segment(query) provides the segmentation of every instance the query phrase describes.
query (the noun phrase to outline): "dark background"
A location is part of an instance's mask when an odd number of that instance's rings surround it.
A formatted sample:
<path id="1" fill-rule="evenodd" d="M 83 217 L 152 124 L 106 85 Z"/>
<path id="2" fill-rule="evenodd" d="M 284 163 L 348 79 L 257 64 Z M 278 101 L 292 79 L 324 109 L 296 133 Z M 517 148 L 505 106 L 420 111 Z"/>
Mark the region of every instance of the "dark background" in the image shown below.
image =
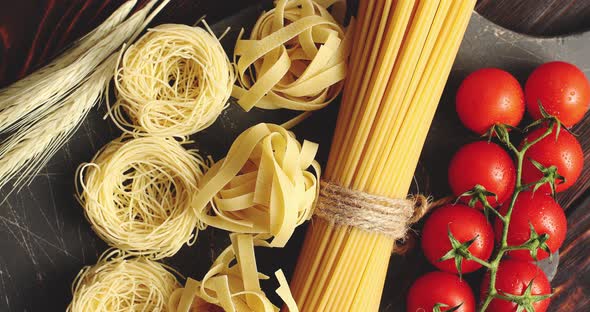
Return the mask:
<path id="1" fill-rule="evenodd" d="M 1 0 L 0 5 L 0 87 L 23 76 L 35 68 L 43 64 L 70 42 L 96 26 L 124 1 L 120 0 Z M 547 36 L 579 32 L 590 28 L 590 1 L 582 0 L 479 0 L 475 9 L 493 22 L 512 30 L 528 34 Z M 210 23 L 231 15 L 249 6 L 261 2 L 257 0 L 173 0 L 156 22 L 193 23 L 197 18 L 205 14 Z M 145 0 L 137 1 L 144 4 Z"/>
<path id="2" fill-rule="evenodd" d="M 100 147 L 119 134 L 110 122 L 100 119 L 104 112 L 102 107 L 92 113 L 81 129 L 62 149 L 30 186 L 9 195 L 10 186 L 0 191 L 0 197 L 7 200 L 0 208 L 0 311 L 62 311 L 70 300 L 69 285 L 81 266 L 93 264 L 106 245 L 94 235 L 73 198 L 73 180 L 75 168 L 80 162 L 89 160 Z M 52 0 L 42 1 L 22 0 L 18 1 L 0 1 L 0 86 L 4 86 L 43 65 L 72 41 L 96 26 L 124 1 L 81 1 Z M 589 177 L 587 165 L 579 183 L 559 198 L 567 213 L 570 230 L 563 248 L 559 273 L 552 284 L 556 292 L 551 311 L 588 311 L 588 293 L 589 229 L 590 219 L 587 214 Z M 587 30 L 590 26 L 590 1 L 543 0 L 539 1 L 482 0 L 478 2 L 477 11 L 490 20 L 515 31 L 543 36 L 563 35 Z M 447 125 L 458 122 L 451 110 L 440 110 L 437 115 L 416 174 L 422 192 L 444 195 L 448 191 L 443 179 L 446 163 L 457 146 L 474 138 L 459 126 L 451 129 Z M 237 134 L 250 125 L 262 120 L 279 122 L 292 115 L 291 111 L 274 114 L 258 111 L 245 114 L 232 104 L 215 125 L 199 134 L 197 140 L 203 154 L 212 154 L 216 159 L 221 158 Z M 205 13 L 210 24 L 260 2 L 251 0 L 204 1 L 192 0 L 173 0 L 153 24 L 168 22 L 192 24 Z M 200 278 L 206 271 L 210 262 L 228 243 L 225 232 L 209 229 L 201 233 L 195 247 L 182 249 L 178 255 L 165 261 L 181 269 L 184 275 Z M 383 311 L 401 311 L 404 291 L 421 269 L 430 269 L 417 251 L 404 257 L 395 257 L 384 295 Z M 337 105 L 332 105 L 315 115 L 296 129 L 297 136 L 322 143 L 319 159 L 326 160 L 332 129 L 318 131 L 321 126 L 334 125 Z M 262 260 L 264 272 L 270 273 L 280 266 L 290 275 L 304 231 L 300 230 L 284 252 L 277 250 L 259 250 L 257 256 Z M 510 68 L 521 82 L 536 64 L 545 60 L 541 58 L 522 61 L 524 65 Z M 590 120 L 575 128 L 588 158 L 590 147 Z M 448 103 L 457 84 L 467 71 L 454 70 L 445 94 Z M 400 263 L 405 263 L 405 272 L 399 273 Z M 273 281 L 265 285 L 273 289 Z"/>

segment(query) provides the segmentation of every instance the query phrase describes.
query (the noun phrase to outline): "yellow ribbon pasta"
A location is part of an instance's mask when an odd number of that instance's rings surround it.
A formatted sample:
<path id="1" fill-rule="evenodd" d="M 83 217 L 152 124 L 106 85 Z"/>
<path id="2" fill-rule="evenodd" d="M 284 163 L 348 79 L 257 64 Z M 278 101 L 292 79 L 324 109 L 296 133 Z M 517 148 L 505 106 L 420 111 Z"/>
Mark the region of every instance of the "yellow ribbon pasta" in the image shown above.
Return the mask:
<path id="1" fill-rule="evenodd" d="M 66 311 L 71 312 L 85 312 L 89 311 L 98 312 L 149 311 L 167 311 L 167 306 L 173 292 L 180 287 L 175 276 L 167 266 L 143 257 L 131 257 L 118 250 L 109 250 L 102 255 L 96 265 L 83 268 L 76 278 L 72 286 L 72 300 Z"/>
<path id="2" fill-rule="evenodd" d="M 346 35 L 342 27 L 326 8 L 332 6 L 334 14 L 340 19 L 344 17 L 345 2 L 330 0 L 278 0 L 275 8 L 261 15 L 254 26 L 249 40 L 238 39 L 234 52 L 234 63 L 237 59 L 237 80 L 239 85 L 235 85 L 232 91 L 232 96 L 238 99 L 238 103 L 247 112 L 253 107 L 272 109 L 283 108 L 302 111 L 308 111 L 320 109 L 335 99 L 342 89 L 347 67 L 347 59 L 350 49 L 351 40 L 350 31 Z"/>
<path id="3" fill-rule="evenodd" d="M 186 151 L 179 142 L 171 138 L 151 137 L 132 138 L 128 136 L 124 136 L 109 143 L 100 150 L 91 162 L 80 166 L 77 175 L 80 179 L 77 188 L 78 200 L 84 208 L 86 217 L 97 234 L 110 245 L 134 255 L 141 255 L 156 259 L 172 256 L 186 243 L 190 245 L 196 240 L 195 228 L 201 225 L 191 204 L 193 197 L 198 191 L 198 184 L 205 163 L 195 150 Z"/>
<path id="4" fill-rule="evenodd" d="M 283 247 L 291 236 L 295 227 L 311 217 L 318 194 L 320 169 L 319 165 L 314 159 L 319 145 L 305 140 L 301 146 L 292 133 L 278 125 L 261 123 L 246 130 L 234 141 L 226 157 L 216 163 L 208 170 L 199 183 L 199 191 L 193 202 L 199 218 L 204 224 L 236 233 L 244 233 L 261 234 L 268 238 L 273 237 L 270 247 Z M 310 166 L 314 169 L 315 174 L 307 170 Z"/>
<path id="5" fill-rule="evenodd" d="M 269 278 L 258 272 L 255 259 L 254 246 L 260 246 L 269 247 L 268 243 L 249 234 L 230 234 L 232 244 L 221 253 L 201 282 L 188 278 L 185 287 L 175 290 L 170 299 L 168 307 L 171 312 L 205 311 L 215 311 L 220 307 L 227 312 L 272 312 L 279 311 L 278 307 L 274 306 L 261 290 L 259 280 Z M 298 309 L 294 301 L 283 273 L 280 269 L 275 273 L 280 286 L 276 291 L 286 304 L 291 312 L 297 312 Z"/>

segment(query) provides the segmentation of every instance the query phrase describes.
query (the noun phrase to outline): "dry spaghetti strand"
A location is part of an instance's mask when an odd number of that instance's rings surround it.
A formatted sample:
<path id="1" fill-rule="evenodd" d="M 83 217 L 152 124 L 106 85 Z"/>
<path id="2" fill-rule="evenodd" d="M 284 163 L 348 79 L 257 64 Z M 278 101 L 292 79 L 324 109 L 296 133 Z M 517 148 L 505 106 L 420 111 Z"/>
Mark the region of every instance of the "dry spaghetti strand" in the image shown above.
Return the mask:
<path id="1" fill-rule="evenodd" d="M 151 29 L 134 44 L 127 49 L 119 62 L 115 77 L 115 83 L 118 99 L 108 112 L 118 127 L 127 132 L 148 134 L 158 136 L 180 136 L 192 134 L 202 130 L 211 125 L 226 106 L 235 79 L 232 66 L 219 41 L 205 23 L 206 29 L 177 24 L 164 24 Z"/>
<path id="2" fill-rule="evenodd" d="M 186 243 L 192 244 L 196 239 L 195 227 L 201 227 L 196 212 L 191 208 L 192 199 L 198 191 L 198 185 L 205 163 L 195 150 L 186 151 L 179 142 L 171 138 L 149 137 L 132 138 L 124 136 L 111 142 L 101 149 L 90 163 L 83 164 L 78 168 L 79 183 L 77 194 L 86 216 L 96 233 L 110 245 L 133 255 L 141 255 L 156 259 L 172 256 Z"/>
<path id="3" fill-rule="evenodd" d="M 425 138 L 475 3 L 474 0 L 459 1 L 445 0 L 432 1 L 420 0 L 360 0 L 359 16 L 350 65 L 352 70 L 347 80 L 326 172 L 326 179 L 352 189 L 393 198 L 406 198 Z M 374 232 L 368 232 L 349 226 L 339 226 L 320 218 L 314 218 L 307 234 L 291 285 L 296 301 L 302 311 L 378 311 L 380 300 L 394 239 Z"/>

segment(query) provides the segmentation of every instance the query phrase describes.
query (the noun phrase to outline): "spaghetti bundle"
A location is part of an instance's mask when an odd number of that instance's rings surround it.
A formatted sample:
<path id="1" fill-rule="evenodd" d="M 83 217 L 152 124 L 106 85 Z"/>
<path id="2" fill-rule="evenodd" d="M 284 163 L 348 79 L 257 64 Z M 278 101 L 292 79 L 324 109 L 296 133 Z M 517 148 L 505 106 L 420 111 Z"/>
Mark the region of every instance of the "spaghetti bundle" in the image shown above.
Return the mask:
<path id="1" fill-rule="evenodd" d="M 354 38 L 355 43 L 351 56 L 351 74 L 347 79 L 325 176 L 326 181 L 344 188 L 394 199 L 406 198 L 424 141 L 472 11 L 476 1 L 428 0 L 373 1 L 361 0 Z M 380 231 L 365 230 L 326 218 L 316 216 L 308 231 L 292 282 L 292 290 L 300 309 L 306 311 L 377 311 L 380 301 L 390 256 L 396 236 Z M 410 213 L 406 218 L 409 223 Z"/>
<path id="2" fill-rule="evenodd" d="M 192 207 L 196 209 L 200 220 L 205 224 L 236 233 L 245 233 L 260 234 L 268 238 L 274 237 L 270 244 L 273 247 L 283 247 L 291 236 L 296 227 L 311 217 L 319 188 L 317 180 L 320 174 L 319 164 L 314 160 L 318 146 L 314 143 L 305 140 L 301 146 L 292 133 L 277 125 L 261 123 L 246 130 L 234 141 L 226 157 L 213 165 L 199 183 L 200 190 L 194 199 Z M 315 174 L 307 170 L 310 166 L 314 169 Z"/>
<path id="3" fill-rule="evenodd" d="M 157 262 L 141 257 L 134 258 L 115 250 L 111 250 L 104 253 L 94 266 L 88 266 L 82 269 L 73 283 L 72 292 L 73 298 L 66 311 L 71 312 L 101 311 L 110 312 L 137 311 L 167 311 L 167 304 L 173 292 L 180 286 L 175 277 L 165 266 Z"/>
<path id="4" fill-rule="evenodd" d="M 118 127 L 127 132 L 144 133 L 157 136 L 179 136 L 188 135 L 204 129 L 211 125 L 226 106 L 234 80 L 233 68 L 220 43 L 206 25 L 207 29 L 176 24 L 164 24 L 151 29 L 125 52 L 118 65 L 115 76 L 115 85 L 118 95 L 118 100 L 108 111 Z"/>
<path id="5" fill-rule="evenodd" d="M 268 109 L 284 108 L 303 111 L 317 110 L 327 105 L 341 92 L 346 72 L 348 55 L 351 42 L 339 23 L 328 11 L 327 7 L 332 6 L 332 12 L 341 22 L 345 8 L 345 2 L 337 0 L 277 0 L 275 8 L 261 15 L 256 23 L 248 40 L 238 39 L 234 52 L 234 60 L 238 58 L 237 65 L 238 85 L 234 86 L 232 96 L 238 99 L 238 104 L 248 111 L 253 107 Z"/>
<path id="6" fill-rule="evenodd" d="M 122 136 L 103 147 L 91 162 L 80 166 L 78 172 L 80 185 L 77 189 L 78 200 L 84 208 L 85 215 L 96 233 L 111 246 L 123 250 L 132 255 L 141 255 L 156 259 L 172 256 L 187 242 L 190 246 L 196 239 L 195 228 L 200 225 L 197 215 L 191 207 L 193 197 L 198 191 L 198 183 L 205 165 L 203 159 L 198 155 L 196 150 L 185 150 L 180 143 L 171 138 L 149 137 L 131 138 L 127 136 Z"/>
<path id="7" fill-rule="evenodd" d="M 179 288 L 172 294 L 168 307 L 171 312 L 205 311 L 266 312 L 273 312 L 278 310 L 261 290 L 259 280 L 269 278 L 257 271 L 255 259 L 254 246 L 261 246 L 270 247 L 266 241 L 254 238 L 248 234 L 230 234 L 232 244 L 221 253 L 201 282 L 189 278 L 184 288 Z M 298 311 L 290 292 L 284 275 L 280 269 L 275 274 L 280 285 L 276 292 L 285 302 L 292 312 Z M 220 306 L 223 310 L 215 308 Z"/>

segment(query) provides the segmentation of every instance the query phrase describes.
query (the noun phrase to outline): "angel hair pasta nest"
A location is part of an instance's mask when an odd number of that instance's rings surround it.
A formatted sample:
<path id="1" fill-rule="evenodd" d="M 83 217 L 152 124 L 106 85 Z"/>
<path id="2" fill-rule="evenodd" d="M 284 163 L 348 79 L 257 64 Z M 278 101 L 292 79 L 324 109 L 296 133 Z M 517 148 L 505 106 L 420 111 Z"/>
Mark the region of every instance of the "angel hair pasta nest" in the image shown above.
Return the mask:
<path id="1" fill-rule="evenodd" d="M 175 276 L 167 267 L 162 264 L 143 257 L 131 257 L 117 250 L 110 250 L 104 253 L 94 266 L 88 266 L 82 269 L 77 276 L 72 286 L 72 300 L 67 309 L 68 312 L 106 311 L 110 312 L 129 311 L 167 311 L 168 302 L 173 292 L 180 286 Z"/>
<path id="2" fill-rule="evenodd" d="M 206 29 L 176 24 L 164 24 L 151 29 L 134 44 L 127 49 L 118 64 L 115 76 L 115 83 L 118 101 L 107 111 L 118 127 L 125 131 L 139 133 L 146 133 L 158 136 L 182 136 L 192 134 L 204 129 L 211 125 L 226 106 L 235 79 L 233 68 L 219 41 L 205 23 Z"/>
<path id="3" fill-rule="evenodd" d="M 191 207 L 192 198 L 198 191 L 198 183 L 205 165 L 203 159 L 198 155 L 196 150 L 185 150 L 181 143 L 171 138 L 149 137 L 132 138 L 128 136 L 124 136 L 111 142 L 102 148 L 90 163 L 83 164 L 79 167 L 77 191 L 79 201 L 84 208 L 85 214 L 96 233 L 110 245 L 133 255 L 141 255 L 156 259 L 172 256 L 186 243 L 191 244 L 196 240 L 195 228 L 201 227 L 196 212 Z"/>

